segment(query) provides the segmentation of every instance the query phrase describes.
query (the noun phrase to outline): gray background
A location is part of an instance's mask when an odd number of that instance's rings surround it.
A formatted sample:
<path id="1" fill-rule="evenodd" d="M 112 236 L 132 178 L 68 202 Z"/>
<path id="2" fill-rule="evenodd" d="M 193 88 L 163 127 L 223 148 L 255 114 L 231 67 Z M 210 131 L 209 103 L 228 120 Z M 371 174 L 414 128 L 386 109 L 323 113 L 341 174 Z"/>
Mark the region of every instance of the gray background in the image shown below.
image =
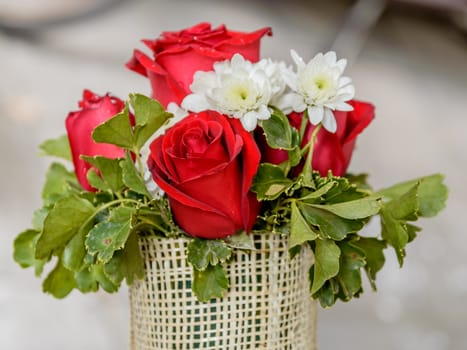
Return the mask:
<path id="1" fill-rule="evenodd" d="M 289 61 L 289 49 L 294 48 L 307 60 L 319 51 L 329 49 L 333 43 L 340 57 L 348 57 L 350 61 L 346 73 L 353 78 L 359 98 L 376 104 L 377 118 L 359 140 L 350 171 L 371 173 L 370 182 L 377 188 L 402 180 L 436 172 L 445 173 L 450 190 L 448 208 L 436 218 L 422 222 L 424 229 L 415 243 L 408 248 L 408 256 L 404 269 L 400 270 L 392 253 L 387 254 L 387 265 L 378 278 L 379 292 L 373 294 L 365 283 L 366 293 L 358 300 L 319 312 L 318 336 L 320 349 L 439 350 L 459 350 L 467 348 L 467 239 L 464 221 L 467 193 L 465 182 L 467 138 L 466 97 L 467 78 L 465 34 L 448 19 L 440 19 L 438 10 L 428 11 L 391 5 L 377 21 L 380 1 L 369 1 L 356 13 L 360 16 L 356 23 L 347 19 L 353 1 L 214 1 L 140 0 L 127 1 L 97 15 L 68 24 L 28 32 L 26 38 L 0 33 L 0 348 L 16 350 L 37 349 L 128 349 L 128 305 L 126 287 L 115 295 L 81 295 L 77 291 L 61 302 L 41 293 L 40 279 L 34 278 L 32 270 L 23 270 L 12 261 L 12 242 L 16 234 L 28 226 L 32 211 L 40 205 L 40 190 L 49 160 L 37 156 L 37 145 L 46 138 L 64 134 L 64 120 L 68 112 L 75 109 L 84 87 L 103 93 L 109 91 L 123 98 L 131 92 L 149 93 L 149 83 L 144 79 L 122 67 L 135 48 L 144 48 L 139 39 L 156 37 L 162 30 L 177 30 L 207 20 L 216 25 L 224 23 L 231 29 L 247 31 L 266 26 L 273 26 L 274 36 L 263 39 L 262 56 Z M 0 23 L 11 30 L 45 18 L 93 5 L 95 1 L 71 1 L 45 0 L 11 2 L 0 0 Z M 456 11 L 451 19 L 465 24 L 465 12 Z"/>

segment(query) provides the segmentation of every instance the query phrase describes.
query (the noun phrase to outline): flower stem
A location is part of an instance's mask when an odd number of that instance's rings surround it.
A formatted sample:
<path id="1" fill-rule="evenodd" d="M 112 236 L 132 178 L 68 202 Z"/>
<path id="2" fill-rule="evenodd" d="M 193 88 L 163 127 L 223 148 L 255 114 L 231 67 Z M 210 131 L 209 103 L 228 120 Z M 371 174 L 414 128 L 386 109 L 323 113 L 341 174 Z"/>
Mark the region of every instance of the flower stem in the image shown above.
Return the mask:
<path id="1" fill-rule="evenodd" d="M 321 122 L 315 128 L 312 133 L 310 140 L 306 146 L 304 147 L 308 147 L 308 153 L 303 170 L 302 172 L 306 180 L 311 178 L 312 171 L 312 167 L 313 153 L 316 140 L 318 132 L 319 132 L 322 126 Z"/>
<path id="2" fill-rule="evenodd" d="M 137 163 L 137 169 L 142 179 L 144 179 L 144 172 L 143 165 L 140 154 L 139 153 L 139 149 L 135 147 L 135 148 L 133 151 L 133 152 L 135 155 Z"/>
<path id="3" fill-rule="evenodd" d="M 301 144 L 304 138 L 305 133 L 308 122 L 308 111 L 306 108 L 305 111 L 303 113 L 302 120 L 300 128 L 300 136 L 299 141 L 300 139 L 300 144 Z"/>

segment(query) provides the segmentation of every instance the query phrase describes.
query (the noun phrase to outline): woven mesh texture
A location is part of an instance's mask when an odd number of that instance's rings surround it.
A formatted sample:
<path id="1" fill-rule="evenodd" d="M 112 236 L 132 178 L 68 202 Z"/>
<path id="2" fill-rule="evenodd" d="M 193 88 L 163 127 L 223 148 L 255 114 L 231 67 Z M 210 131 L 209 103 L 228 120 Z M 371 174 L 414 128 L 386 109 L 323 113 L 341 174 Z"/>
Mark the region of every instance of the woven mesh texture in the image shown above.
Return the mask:
<path id="1" fill-rule="evenodd" d="M 252 251 L 234 250 L 233 256 L 227 267 L 230 283 L 229 292 L 221 299 L 214 299 L 207 303 L 199 303 L 191 290 L 192 268 L 186 263 L 186 239 L 141 238 L 140 245 L 145 262 L 146 274 L 145 280 L 136 282 L 130 289 L 131 336 L 130 345 L 132 350 L 183 350 L 188 349 L 229 350 L 261 349 L 274 350 L 316 350 L 316 302 L 310 298 L 308 282 L 308 269 L 312 262 L 312 254 L 306 248 L 291 261 L 289 257 L 286 240 L 278 235 L 263 234 L 254 236 L 256 249 Z"/>

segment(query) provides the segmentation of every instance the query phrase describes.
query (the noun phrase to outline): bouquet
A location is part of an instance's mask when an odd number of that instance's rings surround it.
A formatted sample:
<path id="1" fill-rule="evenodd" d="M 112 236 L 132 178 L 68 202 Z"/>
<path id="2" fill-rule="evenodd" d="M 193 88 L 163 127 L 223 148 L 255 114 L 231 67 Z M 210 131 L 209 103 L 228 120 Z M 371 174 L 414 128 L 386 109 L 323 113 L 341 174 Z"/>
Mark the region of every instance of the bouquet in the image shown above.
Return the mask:
<path id="1" fill-rule="evenodd" d="M 376 289 L 375 280 L 385 261 L 384 250 L 391 247 L 402 267 L 407 244 L 413 240 L 421 229 L 413 223 L 421 217 L 433 217 L 445 206 L 447 191 L 441 174 L 426 176 L 376 190 L 371 189 L 365 174 L 348 174 L 347 170 L 357 137 L 374 119 L 374 105 L 356 99 L 352 80 L 344 75 L 346 60 L 337 58 L 335 52 L 319 53 L 308 61 L 291 49 L 292 66 L 259 56 L 260 39 L 272 33 L 269 27 L 249 33 L 232 31 L 223 26 L 212 28 L 206 22 L 178 32 L 165 32 L 156 40 L 143 40 L 152 55 L 136 50 L 126 66 L 149 79 L 153 95 L 131 94 L 126 102 L 110 94 L 99 95 L 85 89 L 77 111 L 70 112 L 66 119 L 66 135 L 43 143 L 40 147 L 43 153 L 73 163 L 73 170 L 62 162 L 53 162 L 47 173 L 42 195 L 43 206 L 34 213 L 31 228 L 19 234 L 14 243 L 14 258 L 23 267 L 33 267 L 39 277 L 47 263 L 54 262 L 43 282 L 43 290 L 58 298 L 66 297 L 74 288 L 84 293 L 102 289 L 111 293 L 117 291 L 124 280 L 130 285 L 144 277 L 144 266 L 138 243 L 141 236 L 158 236 L 169 240 L 175 237 L 188 237 L 187 259 L 193 270 L 192 290 L 201 302 L 222 297 L 229 289 L 226 267 L 235 249 L 255 250 L 252 236 L 270 233 L 287 240 L 291 260 L 305 246 L 313 252 L 314 261 L 309 271 L 310 295 L 326 308 L 340 300 L 347 301 L 362 294 L 362 272 L 366 273 L 372 287 Z M 379 220 L 380 232 L 370 233 L 363 229 L 373 220 Z"/>

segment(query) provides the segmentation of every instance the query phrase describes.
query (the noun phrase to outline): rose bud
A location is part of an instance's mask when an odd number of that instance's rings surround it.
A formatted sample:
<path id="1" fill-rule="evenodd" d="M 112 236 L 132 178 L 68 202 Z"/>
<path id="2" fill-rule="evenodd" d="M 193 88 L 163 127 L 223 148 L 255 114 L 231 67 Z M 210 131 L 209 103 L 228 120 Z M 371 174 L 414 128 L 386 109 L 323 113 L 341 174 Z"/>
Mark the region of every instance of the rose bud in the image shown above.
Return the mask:
<path id="1" fill-rule="evenodd" d="M 99 96 L 88 90 L 83 90 L 83 99 L 79 103 L 80 110 L 69 113 L 66 119 L 66 128 L 71 149 L 72 157 L 77 178 L 84 190 L 91 191 L 95 190 L 89 183 L 87 179 L 87 172 L 93 166 L 81 158 L 81 155 L 92 156 L 103 156 L 109 158 L 117 158 L 126 156 L 124 150 L 112 144 L 96 143 L 92 138 L 92 133 L 95 127 L 106 121 L 123 110 L 125 103 L 118 98 L 107 94 L 104 96 Z"/>

